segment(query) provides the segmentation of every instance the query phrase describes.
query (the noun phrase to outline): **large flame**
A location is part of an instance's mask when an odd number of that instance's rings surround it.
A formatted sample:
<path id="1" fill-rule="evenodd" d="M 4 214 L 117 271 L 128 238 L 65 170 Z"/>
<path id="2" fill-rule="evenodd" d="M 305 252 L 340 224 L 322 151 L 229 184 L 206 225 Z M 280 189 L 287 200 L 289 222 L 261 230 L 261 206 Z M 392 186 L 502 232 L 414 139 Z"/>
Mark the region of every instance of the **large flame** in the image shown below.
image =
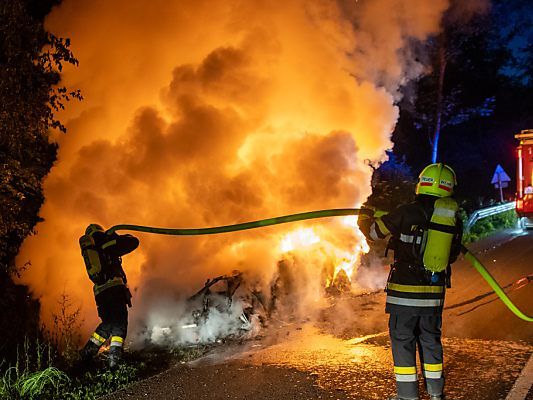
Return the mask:
<path id="1" fill-rule="evenodd" d="M 73 105 L 63 115 L 70 133 L 56 138 L 60 146 L 58 162 L 45 182 L 46 200 L 40 214 L 46 220 L 37 226 L 38 234 L 26 240 L 17 261 L 33 263 L 22 279 L 42 302 L 42 320 L 50 327 L 59 294 L 66 291 L 82 309 L 87 331 L 97 322 L 91 288 L 76 241 L 88 223 L 95 222 L 108 226 L 123 223 L 176 227 L 200 227 L 235 223 L 316 209 L 359 206 L 369 194 L 371 172 L 364 160 L 382 160 L 391 144 L 390 137 L 399 112 L 394 104 L 400 85 L 423 70 L 410 56 L 406 42 L 423 39 L 436 32 L 447 0 L 375 0 L 369 1 L 291 0 L 283 2 L 236 0 L 202 0 L 171 2 L 164 0 L 64 0 L 47 19 L 47 29 L 71 39 L 81 66 L 64 71 L 64 84 L 80 88 L 86 97 L 82 105 Z M 328 263 L 334 279 L 342 270 L 351 278 L 365 244 L 355 227 L 337 218 L 208 237 L 164 237 L 141 234 L 141 249 L 123 259 L 134 294 L 133 327 L 151 320 L 154 325 L 172 316 L 180 306 L 176 300 L 191 293 L 208 278 L 238 268 L 245 271 L 248 280 L 266 288 L 277 273 L 278 262 L 307 241 L 314 242 L 293 266 L 307 271 L 306 285 L 314 298 L 322 281 L 321 270 Z"/>
<path id="2" fill-rule="evenodd" d="M 299 249 L 307 247 L 320 242 L 320 237 L 317 236 L 313 228 L 300 228 L 300 229 L 287 233 L 281 242 L 281 252 L 284 253 L 292 251 L 298 248 Z"/>

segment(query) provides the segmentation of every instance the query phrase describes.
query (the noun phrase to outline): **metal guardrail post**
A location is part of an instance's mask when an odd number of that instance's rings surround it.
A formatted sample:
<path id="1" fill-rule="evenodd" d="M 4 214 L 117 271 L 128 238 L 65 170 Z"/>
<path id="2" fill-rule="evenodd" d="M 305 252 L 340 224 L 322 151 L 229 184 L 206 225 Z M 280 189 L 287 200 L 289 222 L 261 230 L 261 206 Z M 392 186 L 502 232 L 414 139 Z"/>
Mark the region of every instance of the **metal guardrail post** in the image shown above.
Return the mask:
<path id="1" fill-rule="evenodd" d="M 511 201 L 494 206 L 483 208 L 475 211 L 470 215 L 468 220 L 464 226 L 465 232 L 468 232 L 473 225 L 479 220 L 484 218 L 502 213 L 510 210 L 515 208 L 515 202 Z"/>

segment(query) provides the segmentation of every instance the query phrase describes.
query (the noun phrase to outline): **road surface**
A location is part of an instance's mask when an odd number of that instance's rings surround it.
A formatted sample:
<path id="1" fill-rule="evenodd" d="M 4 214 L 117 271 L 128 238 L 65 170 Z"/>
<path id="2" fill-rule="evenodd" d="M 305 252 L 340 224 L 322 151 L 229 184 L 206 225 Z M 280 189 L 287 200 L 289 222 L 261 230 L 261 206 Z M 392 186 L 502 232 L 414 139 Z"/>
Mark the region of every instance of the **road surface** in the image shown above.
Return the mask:
<path id="1" fill-rule="evenodd" d="M 273 324 L 262 340 L 250 341 L 242 345 L 223 346 L 205 357 L 190 363 L 177 365 L 162 373 L 109 396 L 110 399 L 255 399 L 385 399 L 394 392 L 394 379 L 388 338 L 386 317 L 383 312 L 385 299 L 384 293 L 379 292 L 361 296 L 344 296 L 323 313 L 316 323 Z M 444 316 L 444 337 L 446 385 L 447 398 L 457 400 L 533 400 L 531 384 L 533 377 L 533 323 L 527 323 L 517 318 L 490 292 L 490 288 L 465 260 L 460 260 L 454 265 L 453 288 L 448 291 Z M 511 284 L 533 273 L 533 232 L 522 234 L 508 230 L 471 247 L 502 286 Z M 526 314 L 533 315 L 533 282 L 523 280 L 520 285 L 510 286 L 509 296 Z M 352 323 L 346 325 L 347 311 Z"/>

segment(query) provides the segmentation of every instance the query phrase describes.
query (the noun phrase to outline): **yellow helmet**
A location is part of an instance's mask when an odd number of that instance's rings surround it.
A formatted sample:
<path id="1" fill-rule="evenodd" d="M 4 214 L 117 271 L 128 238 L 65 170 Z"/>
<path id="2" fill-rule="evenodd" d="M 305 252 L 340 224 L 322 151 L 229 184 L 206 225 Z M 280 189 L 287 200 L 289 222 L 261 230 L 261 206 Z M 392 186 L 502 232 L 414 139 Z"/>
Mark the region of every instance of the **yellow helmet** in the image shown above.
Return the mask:
<path id="1" fill-rule="evenodd" d="M 453 190 L 457 183 L 456 176 L 452 168 L 445 164 L 441 163 L 428 165 L 420 174 L 416 188 L 416 193 L 417 195 L 421 194 L 430 195 L 438 197 L 448 197 L 453 194 Z"/>
<path id="2" fill-rule="evenodd" d="M 89 224 L 86 229 L 85 234 L 91 236 L 95 233 L 98 232 L 104 232 L 104 228 L 101 225 L 97 224 Z"/>

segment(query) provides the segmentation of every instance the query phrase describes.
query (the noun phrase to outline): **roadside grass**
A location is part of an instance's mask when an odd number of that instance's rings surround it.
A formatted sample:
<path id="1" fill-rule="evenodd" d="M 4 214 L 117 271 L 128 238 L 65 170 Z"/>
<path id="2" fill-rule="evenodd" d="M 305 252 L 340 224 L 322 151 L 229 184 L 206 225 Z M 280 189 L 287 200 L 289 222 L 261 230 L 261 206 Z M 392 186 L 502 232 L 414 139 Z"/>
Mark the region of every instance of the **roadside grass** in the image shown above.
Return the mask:
<path id="1" fill-rule="evenodd" d="M 70 381 L 66 374 L 54 367 L 48 367 L 44 370 L 33 372 L 21 372 L 15 367 L 10 367 L 5 372 L 0 381 L 0 398 L 7 399 L 41 399 L 44 393 L 49 393 L 54 396 L 50 398 L 60 398 L 59 390 L 62 383 Z"/>
<path id="2" fill-rule="evenodd" d="M 52 397 L 53 393 L 45 392 L 42 399 L 48 399 L 59 398 L 67 400 L 90 400 L 95 399 L 126 387 L 138 380 L 145 368 L 145 364 L 141 363 L 122 363 L 116 370 L 112 371 L 105 368 L 101 369 L 97 368 L 93 370 L 86 371 L 82 375 L 74 376 L 70 379 L 61 383 L 58 387 L 59 397 Z"/>
<path id="3" fill-rule="evenodd" d="M 93 400 L 127 387 L 135 382 L 161 372 L 176 363 L 190 361 L 204 355 L 209 349 L 202 346 L 176 348 L 171 350 L 154 348 L 147 350 L 125 353 L 124 362 L 115 370 L 108 370 L 105 352 L 100 353 L 90 365 L 83 365 L 77 360 L 73 360 L 71 353 L 66 361 L 60 354 L 55 352 L 50 342 L 44 343 L 26 338 L 17 358 L 15 365 L 5 368 L 0 375 L 0 399 L 25 400 L 50 400 L 54 399 L 77 400 Z M 63 371 L 54 365 L 62 365 Z"/>
<path id="4" fill-rule="evenodd" d="M 50 342 L 43 341 L 42 337 L 38 336 L 33 339 L 25 337 L 22 345 L 17 348 L 17 356 L 15 364 L 6 368 L 3 372 L 0 378 L 0 398 L 5 399 L 41 399 L 43 393 L 49 393 L 58 398 L 60 385 L 69 381 L 68 375 L 52 365 L 54 358 L 56 358 L 56 353 Z"/>
<path id="5" fill-rule="evenodd" d="M 0 399 L 27 400 L 40 399 L 44 400 L 53 399 L 79 400 L 84 399 L 95 399 L 125 387 L 137 380 L 145 369 L 145 364 L 141 362 L 134 362 L 121 364 L 118 369 L 113 371 L 94 365 L 92 369 L 81 372 L 74 370 L 64 372 L 52 366 L 33 372 L 22 369 L 18 366 L 9 367 L 4 373 L 0 380 Z"/>
<path id="6" fill-rule="evenodd" d="M 515 227 L 517 223 L 517 216 L 515 210 L 510 210 L 503 213 L 485 218 L 478 221 L 470 228 L 470 231 L 463 234 L 463 243 L 467 244 L 478 240 L 488 236 L 497 231 L 502 229 Z M 467 219 L 466 213 L 463 213 L 462 218 L 465 223 Z"/>
<path id="7" fill-rule="evenodd" d="M 68 294 L 63 293 L 58 300 L 59 310 L 58 314 L 53 316 L 53 331 L 49 332 L 43 327 L 32 335 L 24 337 L 16 350 L 16 359 L 8 366 L 5 361 L 0 362 L 0 399 L 21 400 L 50 400 L 54 399 L 75 400 L 92 400 L 124 388 L 141 379 L 151 376 L 168 368 L 174 363 L 190 361 L 203 355 L 207 350 L 201 346 L 170 349 L 148 348 L 136 352 L 126 351 L 123 362 L 117 369 L 112 371 L 107 368 L 107 358 L 105 352 L 100 353 L 90 365 L 82 364 L 78 352 L 81 338 L 79 334 L 81 325 L 80 310 L 73 303 Z"/>

